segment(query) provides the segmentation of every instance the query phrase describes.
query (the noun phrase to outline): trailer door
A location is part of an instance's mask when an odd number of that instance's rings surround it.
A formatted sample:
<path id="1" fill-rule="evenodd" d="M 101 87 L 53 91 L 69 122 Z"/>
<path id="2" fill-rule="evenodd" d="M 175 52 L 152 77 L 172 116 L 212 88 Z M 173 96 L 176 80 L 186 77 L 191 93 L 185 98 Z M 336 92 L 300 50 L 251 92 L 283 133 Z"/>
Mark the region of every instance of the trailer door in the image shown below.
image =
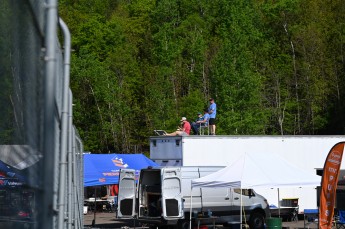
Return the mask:
<path id="1" fill-rule="evenodd" d="M 135 170 L 131 169 L 121 169 L 120 171 L 119 182 L 118 203 L 118 217 L 121 218 L 132 218 L 135 216 L 135 212 L 136 196 L 135 197 L 136 189 L 135 174 Z"/>
<path id="2" fill-rule="evenodd" d="M 163 215 L 164 219 L 170 220 L 173 219 L 178 219 L 184 217 L 183 210 L 182 194 L 181 187 L 181 169 L 179 168 L 163 168 L 162 171 L 162 199 Z"/>

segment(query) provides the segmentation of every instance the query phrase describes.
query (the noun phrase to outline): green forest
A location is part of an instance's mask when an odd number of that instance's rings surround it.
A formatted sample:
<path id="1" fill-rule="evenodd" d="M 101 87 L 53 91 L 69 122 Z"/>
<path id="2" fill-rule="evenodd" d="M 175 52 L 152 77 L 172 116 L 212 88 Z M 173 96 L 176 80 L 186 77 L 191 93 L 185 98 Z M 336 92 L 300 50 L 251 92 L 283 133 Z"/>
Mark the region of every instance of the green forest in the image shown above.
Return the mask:
<path id="1" fill-rule="evenodd" d="M 59 0 L 59 16 L 67 23 L 72 35 L 71 84 L 74 101 L 74 122 L 84 143 L 84 150 L 96 153 L 145 153 L 149 151 L 149 137 L 154 135 L 153 129 L 163 129 L 172 133 L 183 115 L 192 122 L 207 105 L 211 96 L 217 104 L 217 135 L 315 135 L 344 134 L 345 93 L 341 90 L 345 87 L 345 5 L 343 0 L 118 0 Z"/>

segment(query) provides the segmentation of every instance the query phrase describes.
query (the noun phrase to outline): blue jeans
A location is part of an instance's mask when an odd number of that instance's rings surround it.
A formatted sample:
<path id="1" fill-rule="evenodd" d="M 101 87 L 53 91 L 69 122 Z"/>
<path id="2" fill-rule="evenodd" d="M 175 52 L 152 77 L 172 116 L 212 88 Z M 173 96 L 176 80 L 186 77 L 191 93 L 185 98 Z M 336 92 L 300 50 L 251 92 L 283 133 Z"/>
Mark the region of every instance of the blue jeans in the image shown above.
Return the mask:
<path id="1" fill-rule="evenodd" d="M 205 123 L 199 123 L 193 122 L 191 126 L 192 129 L 195 135 L 199 135 L 199 130 L 200 126 L 205 126 Z"/>

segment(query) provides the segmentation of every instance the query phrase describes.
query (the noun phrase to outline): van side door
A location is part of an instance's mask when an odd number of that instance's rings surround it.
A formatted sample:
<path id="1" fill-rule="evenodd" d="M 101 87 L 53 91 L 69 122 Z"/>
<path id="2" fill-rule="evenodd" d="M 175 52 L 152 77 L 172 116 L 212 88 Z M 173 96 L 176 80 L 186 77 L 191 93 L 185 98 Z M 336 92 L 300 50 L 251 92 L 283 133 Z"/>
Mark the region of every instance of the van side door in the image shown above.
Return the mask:
<path id="1" fill-rule="evenodd" d="M 239 215 L 241 211 L 241 197 L 242 199 L 242 208 L 247 212 L 251 210 L 254 206 L 255 195 L 252 189 L 245 189 L 236 188 L 232 189 L 233 193 L 232 192 L 233 198 L 232 197 L 233 202 L 233 207 L 232 211 L 234 215 Z M 242 197 L 241 195 L 242 193 Z"/>
<path id="2" fill-rule="evenodd" d="M 118 203 L 118 217 L 121 218 L 132 218 L 135 216 L 136 194 L 135 170 L 131 169 L 121 169 L 120 171 L 119 182 Z"/>
<path id="3" fill-rule="evenodd" d="M 162 175 L 162 202 L 163 214 L 163 218 L 167 220 L 178 219 L 183 218 L 184 214 L 183 213 L 183 208 L 181 180 L 181 168 L 162 168 L 161 177 Z"/>
<path id="4" fill-rule="evenodd" d="M 227 215 L 231 209 L 232 206 L 231 195 L 230 189 L 226 187 L 222 188 L 201 188 L 202 198 L 202 211 L 206 212 L 210 209 L 212 211 L 214 215 Z M 208 167 L 210 168 L 201 168 L 199 169 L 200 173 L 200 177 L 203 177 L 215 172 L 219 170 L 221 168 Z"/>

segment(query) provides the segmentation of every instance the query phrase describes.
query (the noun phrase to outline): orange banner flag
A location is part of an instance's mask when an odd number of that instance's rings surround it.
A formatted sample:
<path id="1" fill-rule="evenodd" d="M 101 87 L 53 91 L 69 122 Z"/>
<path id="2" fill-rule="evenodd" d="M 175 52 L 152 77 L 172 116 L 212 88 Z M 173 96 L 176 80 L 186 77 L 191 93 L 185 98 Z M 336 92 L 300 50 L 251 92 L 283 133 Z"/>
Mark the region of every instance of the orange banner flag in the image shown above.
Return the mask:
<path id="1" fill-rule="evenodd" d="M 341 165 L 345 142 L 340 142 L 333 146 L 329 153 L 327 157 L 324 165 L 321 186 L 320 200 L 319 215 L 319 227 L 322 229 L 332 229 L 332 221 L 334 213 L 334 208 L 336 195 L 337 183 L 338 180 L 340 167 Z"/>

